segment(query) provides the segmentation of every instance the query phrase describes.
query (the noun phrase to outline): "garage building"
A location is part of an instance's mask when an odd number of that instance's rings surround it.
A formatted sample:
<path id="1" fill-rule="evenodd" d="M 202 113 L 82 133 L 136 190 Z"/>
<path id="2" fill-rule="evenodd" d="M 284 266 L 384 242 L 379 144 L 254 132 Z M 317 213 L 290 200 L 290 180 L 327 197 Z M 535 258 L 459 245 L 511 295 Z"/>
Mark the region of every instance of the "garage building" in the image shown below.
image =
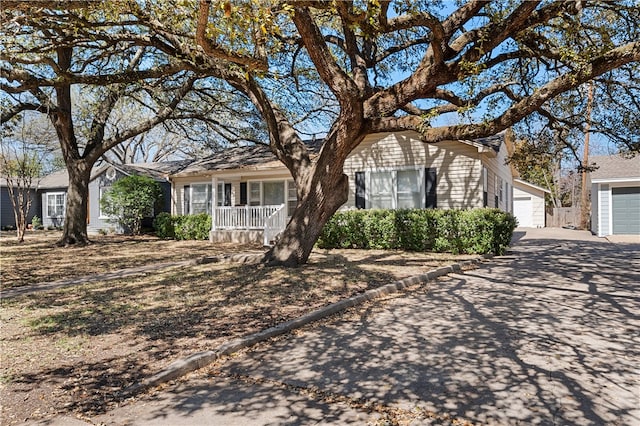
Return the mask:
<path id="1" fill-rule="evenodd" d="M 640 235 L 640 155 L 630 158 L 616 155 L 591 157 L 590 163 L 595 165 L 597 169 L 590 173 L 591 185 L 591 218 L 592 232 L 601 238 L 610 235 Z"/>
<path id="2" fill-rule="evenodd" d="M 513 190 L 513 215 L 517 218 L 519 227 L 531 227 L 538 228 L 545 227 L 546 214 L 545 213 L 545 194 L 550 192 L 549 190 L 520 179 L 514 179 Z"/>

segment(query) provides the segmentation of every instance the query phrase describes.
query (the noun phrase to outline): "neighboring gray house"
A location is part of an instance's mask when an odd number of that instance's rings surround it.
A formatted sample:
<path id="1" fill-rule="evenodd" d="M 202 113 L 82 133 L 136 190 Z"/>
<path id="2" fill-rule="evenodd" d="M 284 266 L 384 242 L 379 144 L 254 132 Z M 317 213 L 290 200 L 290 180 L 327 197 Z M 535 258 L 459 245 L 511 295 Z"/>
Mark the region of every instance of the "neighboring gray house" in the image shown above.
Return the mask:
<path id="1" fill-rule="evenodd" d="M 66 169 L 63 169 L 50 174 L 42 178 L 38 187 L 38 191 L 40 202 L 40 210 L 39 215 L 45 228 L 52 226 L 57 227 L 62 227 L 64 223 L 64 219 L 66 202 L 66 195 L 69 181 Z"/>
<path id="2" fill-rule="evenodd" d="M 154 213 L 167 212 L 171 212 L 171 185 L 168 179 L 168 175 L 180 170 L 190 162 L 188 161 L 172 161 L 165 162 L 119 165 L 106 164 L 95 170 L 92 175 L 89 185 L 88 220 L 88 233 L 94 233 L 103 230 L 107 231 L 124 232 L 120 227 L 107 216 L 101 212 L 100 204 L 99 200 L 115 181 L 125 176 L 137 174 L 147 176 L 152 178 L 158 182 L 162 188 L 163 194 L 163 201 L 161 209 Z M 143 226 L 152 226 L 152 218 L 148 218 L 143 221 Z"/>
<path id="3" fill-rule="evenodd" d="M 0 229 L 4 230 L 11 229 L 15 229 L 16 224 L 14 210 L 9 193 L 6 178 L 0 178 Z M 39 214 L 40 210 L 40 206 L 39 199 L 36 194 L 36 190 L 35 187 L 30 190 L 31 200 L 31 205 L 30 210 L 27 216 L 27 223 L 30 223 L 34 215 Z M 38 183 L 34 180 L 34 186 Z"/>
<path id="4" fill-rule="evenodd" d="M 599 156 L 591 157 L 590 162 L 596 165 L 597 169 L 590 173 L 591 187 L 591 231 L 599 237 L 616 234 L 640 235 L 640 154 L 630 159 L 615 154 L 615 156 Z"/>
<path id="5" fill-rule="evenodd" d="M 112 222 L 101 213 L 99 200 L 103 193 L 112 185 L 114 181 L 124 176 L 135 174 L 148 176 L 159 182 L 163 190 L 163 203 L 160 211 L 171 212 L 171 185 L 168 179 L 169 174 L 179 171 L 191 162 L 189 161 L 171 161 L 165 162 L 125 165 L 103 165 L 93 171 L 89 185 L 89 192 L 87 226 L 90 233 L 102 230 L 110 230 L 121 232 L 116 223 Z M 31 210 L 28 219 L 29 224 L 34 215 L 38 215 L 45 227 L 63 227 L 66 209 L 66 200 L 69 181 L 67 170 L 61 170 L 41 178 L 37 190 L 33 189 L 34 197 Z M 1 194 L 0 205 L 2 215 L 0 224 L 2 228 L 15 227 L 15 220 L 5 181 L 3 179 L 0 183 Z M 143 226 L 151 226 L 152 218 L 148 218 Z"/>

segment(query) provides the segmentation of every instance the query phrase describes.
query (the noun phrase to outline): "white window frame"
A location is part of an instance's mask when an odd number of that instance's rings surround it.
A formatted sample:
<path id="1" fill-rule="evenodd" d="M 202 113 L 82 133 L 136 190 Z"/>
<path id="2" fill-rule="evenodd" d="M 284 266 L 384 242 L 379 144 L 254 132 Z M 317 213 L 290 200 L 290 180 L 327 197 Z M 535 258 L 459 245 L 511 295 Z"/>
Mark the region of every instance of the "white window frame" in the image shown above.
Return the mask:
<path id="1" fill-rule="evenodd" d="M 66 206 L 66 192 L 59 191 L 61 192 L 47 192 L 45 198 L 46 203 L 45 208 L 46 208 L 47 218 L 59 218 L 65 216 Z M 59 195 L 63 196 L 62 210 L 62 214 L 58 215 L 50 215 L 49 208 L 49 197 L 55 197 L 56 202 Z M 58 206 L 57 201 L 55 205 L 56 209 Z"/>
<path id="2" fill-rule="evenodd" d="M 392 192 L 391 209 L 398 209 L 397 173 L 401 171 L 416 171 L 418 174 L 418 181 L 420 188 L 420 204 L 418 208 L 422 209 L 425 208 L 425 190 L 426 192 L 425 183 L 425 167 L 410 167 L 388 168 L 369 169 L 365 170 L 365 209 L 371 209 L 371 200 L 370 198 L 371 194 L 370 190 L 372 187 L 371 173 L 390 173 L 392 177 L 392 186 L 391 184 Z"/>
<path id="3" fill-rule="evenodd" d="M 194 186 L 205 186 L 212 193 L 208 194 L 211 200 L 211 204 L 213 204 L 213 186 L 211 182 L 196 182 L 188 184 L 189 188 L 189 215 L 192 215 L 204 213 L 211 214 L 212 210 L 212 206 L 210 206 L 208 200 L 204 211 L 196 213 L 194 211 L 194 207 L 193 203 L 194 199 L 193 196 Z"/>
<path id="4" fill-rule="evenodd" d="M 111 186 L 100 186 L 99 189 L 98 205 L 99 219 L 103 220 L 106 219 L 112 219 L 115 217 L 103 213 L 102 208 L 101 201 L 103 196 L 105 192 L 111 188 Z"/>
<path id="5" fill-rule="evenodd" d="M 295 182 L 291 179 L 273 178 L 275 179 L 249 180 L 247 182 L 247 204 L 251 206 L 264 206 L 264 193 L 263 184 L 266 182 L 284 182 L 284 200 L 285 208 L 287 208 L 288 217 L 294 212 L 288 210 L 289 202 L 295 201 L 297 205 L 297 189 L 294 191 L 296 195 L 295 198 L 289 197 L 289 188 L 293 185 L 295 188 Z M 253 197 L 251 187 L 251 186 L 255 184 L 259 185 L 259 200 Z"/>

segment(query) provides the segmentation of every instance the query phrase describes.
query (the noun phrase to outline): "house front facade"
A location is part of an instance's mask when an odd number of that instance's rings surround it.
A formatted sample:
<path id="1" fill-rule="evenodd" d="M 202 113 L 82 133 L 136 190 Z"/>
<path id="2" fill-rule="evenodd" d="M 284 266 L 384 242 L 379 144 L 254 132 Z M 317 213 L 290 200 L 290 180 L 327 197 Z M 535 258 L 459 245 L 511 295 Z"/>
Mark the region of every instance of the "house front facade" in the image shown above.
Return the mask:
<path id="1" fill-rule="evenodd" d="M 590 162 L 594 164 L 597 168 L 590 173 L 591 189 L 591 229 L 594 234 L 600 237 L 605 237 L 609 235 L 640 235 L 640 155 L 630 158 L 616 155 L 612 156 L 599 156 L 591 157 Z"/>
<path id="2" fill-rule="evenodd" d="M 139 175 L 150 177 L 158 183 L 162 190 L 162 203 L 156 208 L 151 217 L 143 219 L 143 227 L 151 227 L 153 218 L 158 212 L 171 212 L 171 184 L 168 177 L 171 173 L 179 171 L 182 167 L 186 166 L 187 162 L 181 161 L 132 164 L 106 164 L 94 170 L 89 183 L 89 193 L 87 227 L 88 233 L 107 232 L 113 232 L 120 233 L 125 232 L 115 220 L 102 211 L 100 200 L 116 181 L 126 176 Z"/>
<path id="3" fill-rule="evenodd" d="M 120 233 L 124 231 L 112 218 L 103 213 L 100 204 L 100 199 L 116 180 L 129 175 L 136 174 L 151 177 L 159 183 L 162 189 L 163 201 L 154 212 L 154 215 L 160 212 L 170 212 L 172 203 L 171 196 L 171 184 L 168 177 L 171 173 L 177 172 L 189 163 L 188 161 L 171 161 L 164 162 L 124 165 L 118 165 L 106 164 L 93 170 L 89 184 L 89 195 L 87 211 L 87 229 L 88 233 L 109 232 Z M 67 193 L 69 182 L 67 170 L 60 170 L 43 177 L 39 180 L 37 189 L 33 190 L 34 196 L 31 210 L 28 219 L 29 224 L 34 215 L 40 216 L 44 228 L 61 228 L 64 224 L 66 211 Z M 2 228 L 16 226 L 13 217 L 13 209 L 6 190 L 6 185 L 2 185 Z M 143 221 L 143 226 L 151 227 L 153 218 L 149 217 Z"/>
<path id="4" fill-rule="evenodd" d="M 445 141 L 435 144 L 421 142 L 418 134 L 411 132 L 369 135 L 350 155 L 345 162 L 344 171 L 349 177 L 349 199 L 344 207 L 353 208 L 381 208 L 388 209 L 407 208 L 428 208 L 461 209 L 492 207 L 512 212 L 512 171 L 506 163 L 510 142 L 504 133 L 497 136 L 475 141 Z"/>
<path id="5" fill-rule="evenodd" d="M 505 163 L 510 152 L 511 142 L 507 133 L 475 141 L 447 141 L 436 144 L 428 144 L 421 141 L 418 134 L 412 132 L 371 134 L 348 156 L 343 169 L 349 178 L 349 197 L 342 209 L 409 208 L 429 208 L 462 209 L 492 207 L 513 213 L 513 177 L 511 168 Z M 196 161 L 170 177 L 172 184 L 172 214 L 210 213 L 212 217 L 211 241 L 262 241 L 267 245 L 283 230 L 297 203 L 295 185 L 290 173 L 266 145 L 231 148 L 204 159 Z M 319 143 L 313 143 L 312 150 L 317 150 Z"/>

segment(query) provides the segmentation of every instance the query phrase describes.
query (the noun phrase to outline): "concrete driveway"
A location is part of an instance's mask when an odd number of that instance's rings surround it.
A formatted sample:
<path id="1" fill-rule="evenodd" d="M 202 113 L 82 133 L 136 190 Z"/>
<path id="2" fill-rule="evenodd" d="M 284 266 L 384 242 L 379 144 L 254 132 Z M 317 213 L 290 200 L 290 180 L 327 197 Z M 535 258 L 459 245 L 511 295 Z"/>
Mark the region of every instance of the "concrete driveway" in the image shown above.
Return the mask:
<path id="1" fill-rule="evenodd" d="M 243 354 L 221 366 L 219 375 L 200 375 L 138 403 L 118 409 L 91 421 L 118 424 L 365 424 L 386 418 L 416 424 L 459 424 L 455 420 L 494 425 L 640 425 L 640 244 L 615 244 L 580 231 L 556 229 L 519 229 L 516 234 L 517 243 L 506 256 L 492 259 L 479 268 L 438 281 L 384 303 L 373 304 L 354 315 L 348 315 Z"/>

